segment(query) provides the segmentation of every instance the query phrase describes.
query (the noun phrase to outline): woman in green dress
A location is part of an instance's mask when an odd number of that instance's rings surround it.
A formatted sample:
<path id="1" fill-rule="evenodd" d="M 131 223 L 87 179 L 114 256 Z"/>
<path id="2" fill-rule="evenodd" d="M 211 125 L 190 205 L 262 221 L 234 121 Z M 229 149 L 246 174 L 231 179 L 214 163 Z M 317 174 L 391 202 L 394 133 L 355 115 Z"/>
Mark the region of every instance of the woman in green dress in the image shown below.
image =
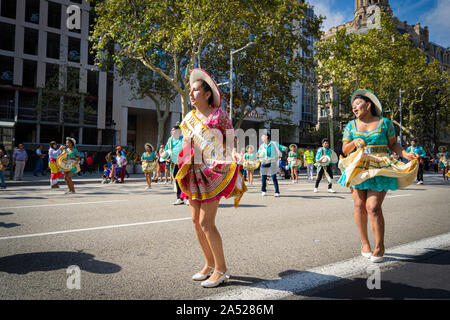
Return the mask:
<path id="1" fill-rule="evenodd" d="M 291 144 L 289 147 L 290 151 L 288 154 L 288 167 L 290 168 L 291 172 L 291 177 L 292 183 L 298 183 L 298 170 L 300 165 L 300 161 L 298 152 L 298 148 L 296 144 Z"/>
<path id="2" fill-rule="evenodd" d="M 339 167 L 343 173 L 338 183 L 351 188 L 354 206 L 354 215 L 361 239 L 361 254 L 376 263 L 382 262 L 385 251 L 384 239 L 385 225 L 382 208 L 382 204 L 388 190 L 396 190 L 410 185 L 416 179 L 418 167 L 417 154 L 406 152 L 396 141 L 395 130 L 391 121 L 381 116 L 382 106 L 376 95 L 367 90 L 361 89 L 354 92 L 351 99 L 352 109 L 356 119 L 349 122 L 344 130 L 342 151 L 347 157 L 340 160 Z M 376 243 L 374 251 L 372 253 L 367 231 L 368 217 L 370 222 Z M 389 155 L 389 149 L 412 162 L 405 164 L 395 159 Z"/>
<path id="3" fill-rule="evenodd" d="M 60 169 L 60 171 L 64 173 L 64 178 L 65 182 L 69 190 L 65 193 L 67 194 L 71 194 L 75 193 L 74 182 L 73 184 L 72 178 L 73 174 L 79 172 L 80 170 L 79 164 L 80 160 L 80 155 L 76 147 L 76 141 L 74 138 L 68 137 L 66 139 L 66 146 L 64 150 L 67 160 L 76 160 L 77 164 L 74 166 L 69 170 L 64 170 Z"/>
<path id="4" fill-rule="evenodd" d="M 437 155 L 437 156 L 439 159 L 439 169 L 443 170 L 442 171 L 444 180 L 448 180 L 448 168 L 450 165 L 450 156 L 445 146 L 440 146 L 439 148 L 439 152 Z"/>
<path id="5" fill-rule="evenodd" d="M 145 190 L 151 190 L 152 175 L 157 166 L 156 162 L 159 158 L 154 151 L 153 147 L 150 143 L 146 143 L 145 146 L 145 151 L 142 155 L 141 157 L 142 165 L 142 169 L 145 174 L 145 177 L 148 185 Z"/>

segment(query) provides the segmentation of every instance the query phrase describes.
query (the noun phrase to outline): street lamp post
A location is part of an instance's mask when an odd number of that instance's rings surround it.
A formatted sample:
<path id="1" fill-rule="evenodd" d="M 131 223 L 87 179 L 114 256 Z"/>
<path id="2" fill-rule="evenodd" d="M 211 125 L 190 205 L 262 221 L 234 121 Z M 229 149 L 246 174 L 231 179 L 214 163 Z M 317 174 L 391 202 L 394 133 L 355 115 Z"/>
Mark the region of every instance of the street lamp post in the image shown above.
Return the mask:
<path id="1" fill-rule="evenodd" d="M 231 122 L 232 120 L 233 98 L 233 54 L 237 53 L 245 49 L 250 46 L 255 44 L 255 42 L 249 42 L 243 47 L 239 49 L 232 51 L 234 50 L 230 50 L 230 78 L 229 82 L 230 86 L 230 95 L 229 108 L 230 106 L 229 115 Z"/>

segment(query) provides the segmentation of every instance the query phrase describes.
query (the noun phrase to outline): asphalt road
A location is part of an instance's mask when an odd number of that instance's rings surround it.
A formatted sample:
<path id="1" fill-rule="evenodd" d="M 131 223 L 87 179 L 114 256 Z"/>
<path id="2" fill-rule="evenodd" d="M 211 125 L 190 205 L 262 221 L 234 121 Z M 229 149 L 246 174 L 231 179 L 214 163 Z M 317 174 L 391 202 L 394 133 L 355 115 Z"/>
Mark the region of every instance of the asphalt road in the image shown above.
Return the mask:
<path id="1" fill-rule="evenodd" d="M 288 275 L 350 259 L 359 256 L 360 244 L 358 233 L 353 219 L 351 195 L 347 189 L 335 184 L 336 194 L 327 194 L 325 181 L 319 186 L 319 193 L 312 193 L 313 185 L 302 176 L 298 184 L 280 180 L 281 198 L 274 198 L 272 184 L 268 185 L 268 196 L 261 197 L 259 180 L 244 196 L 238 209 L 234 209 L 232 199 L 221 202 L 217 219 L 217 225 L 222 235 L 227 264 L 232 276 L 228 284 L 212 289 L 204 289 L 190 278 L 203 266 L 203 259 L 193 231 L 189 208 L 185 206 L 172 206 L 175 196 L 170 185 L 153 184 L 153 191 L 144 191 L 145 183 L 137 181 L 111 185 L 92 184 L 75 185 L 77 194 L 65 196 L 66 189 L 50 190 L 47 186 L 25 185 L 11 186 L 0 192 L 0 299 L 199 299 L 241 290 Z M 390 248 L 450 232 L 449 193 L 450 183 L 443 181 L 441 176 L 426 174 L 425 185 L 412 185 L 405 189 L 389 193 L 383 206 L 386 223 L 386 247 Z M 292 292 L 292 298 L 326 298 L 326 295 L 303 296 L 297 292 Z M 359 296 L 343 295 L 345 299 Z M 442 276 L 442 281 L 449 279 Z"/>

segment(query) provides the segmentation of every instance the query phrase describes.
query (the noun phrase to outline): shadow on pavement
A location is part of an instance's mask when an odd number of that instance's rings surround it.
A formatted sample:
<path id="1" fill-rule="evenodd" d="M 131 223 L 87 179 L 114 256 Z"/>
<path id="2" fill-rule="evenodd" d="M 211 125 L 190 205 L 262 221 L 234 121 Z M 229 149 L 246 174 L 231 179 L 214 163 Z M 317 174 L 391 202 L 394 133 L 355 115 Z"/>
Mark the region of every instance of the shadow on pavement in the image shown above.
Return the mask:
<path id="1" fill-rule="evenodd" d="M 66 269 L 70 266 L 74 265 L 78 266 L 81 270 L 92 273 L 105 274 L 117 273 L 121 270 L 120 266 L 112 263 L 96 260 L 94 255 L 81 252 L 36 252 L 34 253 L 19 254 L 0 258 L 0 272 L 3 272 L 17 274 L 27 274 L 32 272 L 45 271 L 52 271 L 62 269 Z"/>

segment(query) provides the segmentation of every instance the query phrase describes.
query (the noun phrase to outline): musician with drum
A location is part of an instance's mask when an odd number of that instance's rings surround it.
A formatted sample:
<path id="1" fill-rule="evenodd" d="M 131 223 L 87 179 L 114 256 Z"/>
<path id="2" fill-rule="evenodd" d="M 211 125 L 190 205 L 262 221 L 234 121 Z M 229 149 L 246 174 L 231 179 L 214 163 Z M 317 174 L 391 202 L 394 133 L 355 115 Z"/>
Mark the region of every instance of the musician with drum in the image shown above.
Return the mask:
<path id="1" fill-rule="evenodd" d="M 143 153 L 141 157 L 142 165 L 142 169 L 145 174 L 145 176 L 148 186 L 144 189 L 147 190 L 151 190 L 152 174 L 155 169 L 156 171 L 157 165 L 158 167 L 157 161 L 159 158 L 154 151 L 154 150 L 153 146 L 149 143 L 147 142 L 144 147 L 145 147 L 145 152 Z"/>
<path id="2" fill-rule="evenodd" d="M 58 167 L 60 171 L 64 173 L 64 178 L 65 182 L 68 187 L 69 191 L 66 192 L 66 194 L 70 194 L 75 193 L 74 182 L 73 184 L 72 178 L 73 174 L 80 172 L 80 165 L 79 167 L 80 159 L 80 155 L 76 147 L 76 140 L 70 137 L 66 137 L 66 145 L 62 154 L 58 157 L 56 162 Z"/>
<path id="3" fill-rule="evenodd" d="M 264 142 L 259 147 L 257 156 L 259 157 L 261 164 L 261 168 L 262 186 L 261 190 L 262 192 L 262 196 L 266 196 L 266 186 L 267 176 L 271 175 L 275 190 L 275 197 L 279 197 L 280 195 L 278 183 L 276 175 L 278 170 L 278 160 L 281 155 L 281 149 L 287 152 L 288 148 L 285 146 L 281 145 L 277 142 L 271 140 L 271 136 L 270 133 L 261 135 L 261 140 Z"/>
<path id="4" fill-rule="evenodd" d="M 330 148 L 329 141 L 326 137 L 322 141 L 322 147 L 318 149 L 316 155 L 317 175 L 317 179 L 315 185 L 314 192 L 317 193 L 319 184 L 323 177 L 324 174 L 328 182 L 328 193 L 336 193 L 332 188 L 332 178 L 333 180 L 332 165 L 337 163 L 338 159 L 336 153 Z"/>

